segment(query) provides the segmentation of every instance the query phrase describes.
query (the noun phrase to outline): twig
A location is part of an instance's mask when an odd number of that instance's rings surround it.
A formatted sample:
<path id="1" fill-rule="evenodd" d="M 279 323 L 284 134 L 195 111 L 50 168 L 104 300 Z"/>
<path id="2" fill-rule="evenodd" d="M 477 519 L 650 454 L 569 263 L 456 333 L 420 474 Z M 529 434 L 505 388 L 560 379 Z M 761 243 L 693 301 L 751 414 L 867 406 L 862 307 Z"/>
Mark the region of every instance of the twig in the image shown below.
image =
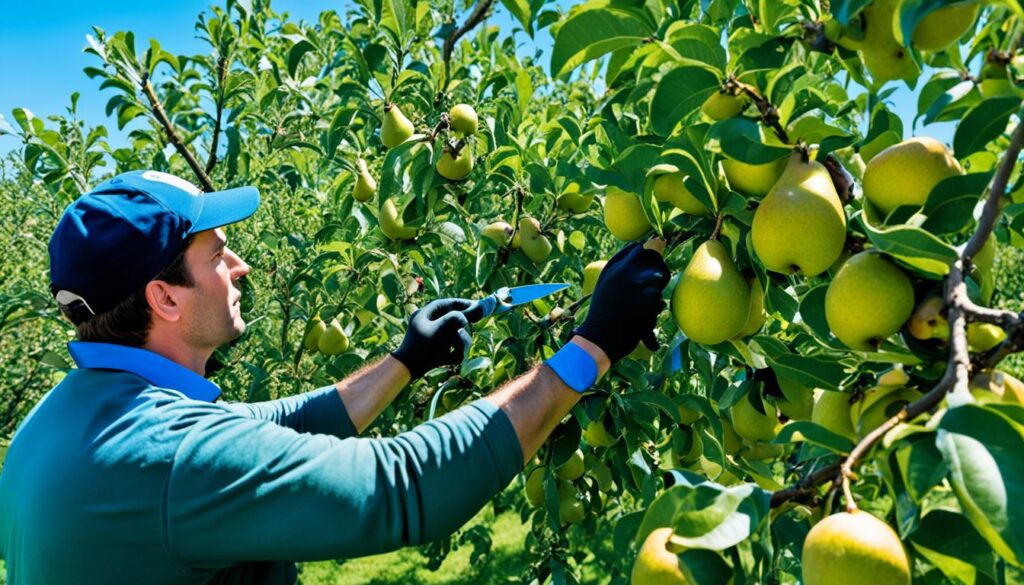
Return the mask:
<path id="1" fill-rule="evenodd" d="M 832 480 L 839 476 L 841 463 L 837 462 L 820 469 L 806 476 L 794 484 L 782 490 L 773 493 L 770 500 L 772 509 L 786 502 L 791 500 L 803 498 L 813 494 L 815 487 Z"/>
<path id="2" fill-rule="evenodd" d="M 219 57 L 217 64 L 217 77 L 218 89 L 217 110 L 213 132 L 211 147 L 209 152 L 205 170 L 207 174 L 211 173 L 217 163 L 217 152 L 222 122 L 224 106 L 224 90 L 223 86 L 226 73 L 227 60 L 223 55 Z"/>
<path id="3" fill-rule="evenodd" d="M 474 9 L 462 26 L 454 30 L 445 40 L 443 47 L 444 79 L 444 83 L 438 97 L 446 93 L 450 82 L 450 62 L 454 48 L 459 40 L 484 20 L 494 1 L 495 0 L 482 0 Z"/>
<path id="4" fill-rule="evenodd" d="M 771 127 L 779 139 L 785 144 L 790 144 L 790 140 L 786 131 L 781 125 L 778 110 L 764 97 L 759 94 L 756 88 L 747 84 L 737 81 L 732 76 L 726 83 L 727 89 L 730 84 L 738 88 L 745 94 L 751 98 L 761 114 L 761 119 L 763 123 Z"/>
<path id="5" fill-rule="evenodd" d="M 140 85 L 143 92 L 149 100 L 153 113 L 164 130 L 169 140 L 176 150 L 185 160 L 196 176 L 205 192 L 211 192 L 215 190 L 209 177 L 194 155 L 182 141 L 175 131 L 173 126 L 153 89 L 147 73 L 143 75 Z"/>

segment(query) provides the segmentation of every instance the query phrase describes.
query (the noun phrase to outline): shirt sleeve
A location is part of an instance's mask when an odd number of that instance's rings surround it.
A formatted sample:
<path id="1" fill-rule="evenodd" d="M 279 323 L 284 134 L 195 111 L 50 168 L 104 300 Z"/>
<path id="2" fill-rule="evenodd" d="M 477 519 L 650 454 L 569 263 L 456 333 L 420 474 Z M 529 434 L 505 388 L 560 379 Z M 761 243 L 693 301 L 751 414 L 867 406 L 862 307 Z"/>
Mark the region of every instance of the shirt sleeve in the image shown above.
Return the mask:
<path id="1" fill-rule="evenodd" d="M 523 468 L 521 447 L 506 413 L 483 399 L 392 438 L 350 438 L 342 440 L 327 435 L 301 434 L 283 426 L 226 412 L 221 416 L 203 416 L 179 447 L 168 482 L 165 511 L 167 547 L 183 564 L 195 568 L 220 568 L 242 561 L 287 560 L 295 562 L 364 556 L 431 541 L 451 534 L 470 519 Z"/>
<path id="2" fill-rule="evenodd" d="M 357 431 L 335 387 L 332 385 L 309 392 L 276 400 L 254 403 L 234 403 L 226 404 L 227 408 L 247 417 L 271 422 L 304 433 L 328 434 L 343 439 L 357 435 Z"/>

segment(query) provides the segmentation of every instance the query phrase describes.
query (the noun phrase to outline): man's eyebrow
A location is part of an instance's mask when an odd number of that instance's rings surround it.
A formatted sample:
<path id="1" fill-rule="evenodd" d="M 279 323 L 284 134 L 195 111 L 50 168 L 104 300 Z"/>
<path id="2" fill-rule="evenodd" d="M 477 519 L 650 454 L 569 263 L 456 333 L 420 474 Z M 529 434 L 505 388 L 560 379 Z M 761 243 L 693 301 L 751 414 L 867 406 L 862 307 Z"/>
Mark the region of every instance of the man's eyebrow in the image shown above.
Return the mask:
<path id="1" fill-rule="evenodd" d="M 218 239 L 218 240 L 213 250 L 215 254 L 221 251 L 226 245 L 226 239 Z"/>

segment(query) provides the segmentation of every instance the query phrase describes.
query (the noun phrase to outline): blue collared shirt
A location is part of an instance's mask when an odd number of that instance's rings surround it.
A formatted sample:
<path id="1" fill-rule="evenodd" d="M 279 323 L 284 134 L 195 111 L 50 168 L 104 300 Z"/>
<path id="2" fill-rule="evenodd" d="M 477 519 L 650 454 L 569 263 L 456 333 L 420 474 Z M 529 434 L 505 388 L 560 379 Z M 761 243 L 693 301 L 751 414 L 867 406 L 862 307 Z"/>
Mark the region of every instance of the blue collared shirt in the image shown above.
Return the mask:
<path id="1" fill-rule="evenodd" d="M 12 439 L 0 478 L 0 554 L 7 562 L 8 584 L 119 583 L 192 584 L 223 583 L 294 583 L 296 576 L 294 562 L 362 556 L 433 540 L 455 531 L 512 479 L 522 466 L 522 454 L 513 428 L 504 413 L 483 399 L 391 439 L 359 438 L 334 386 L 279 400 L 253 404 L 213 403 L 220 393 L 218 386 L 168 359 L 142 349 L 107 344 L 72 342 L 68 348 L 77 365 L 27 416 Z"/>

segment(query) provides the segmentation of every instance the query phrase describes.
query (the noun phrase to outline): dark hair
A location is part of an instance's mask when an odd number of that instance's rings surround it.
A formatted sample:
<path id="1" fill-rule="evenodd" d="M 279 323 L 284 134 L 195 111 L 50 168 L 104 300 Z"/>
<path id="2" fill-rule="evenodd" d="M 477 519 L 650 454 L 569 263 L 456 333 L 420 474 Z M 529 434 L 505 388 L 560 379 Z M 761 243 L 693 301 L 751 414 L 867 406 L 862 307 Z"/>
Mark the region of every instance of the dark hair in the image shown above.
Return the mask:
<path id="1" fill-rule="evenodd" d="M 136 347 L 141 347 L 146 341 L 152 325 L 152 313 L 145 296 L 145 285 L 129 297 L 108 311 L 88 318 L 75 324 L 78 339 L 82 341 L 111 343 Z M 152 279 L 166 282 L 173 285 L 190 287 L 194 285 L 194 281 L 185 261 L 186 252 L 195 238 L 191 234 L 186 240 L 183 248 L 159 274 Z"/>

